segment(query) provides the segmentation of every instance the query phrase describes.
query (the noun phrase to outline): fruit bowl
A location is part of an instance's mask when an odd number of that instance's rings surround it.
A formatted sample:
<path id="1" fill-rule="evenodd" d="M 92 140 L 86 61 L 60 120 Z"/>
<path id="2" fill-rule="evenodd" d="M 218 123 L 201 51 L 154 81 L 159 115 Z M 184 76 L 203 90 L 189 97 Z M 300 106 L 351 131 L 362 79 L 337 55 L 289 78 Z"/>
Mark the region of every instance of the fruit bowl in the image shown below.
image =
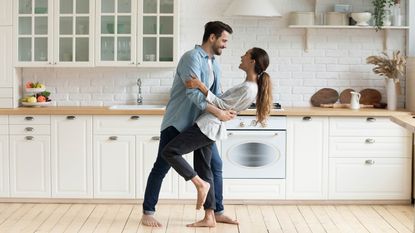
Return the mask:
<path id="1" fill-rule="evenodd" d="M 20 103 L 24 106 L 31 106 L 29 107 L 36 106 L 46 106 L 51 104 L 51 101 L 47 101 L 49 102 L 22 102 Z"/>
<path id="2" fill-rule="evenodd" d="M 45 91 L 46 88 L 44 87 L 40 88 L 25 88 L 25 91 L 28 93 L 37 93 Z"/>
<path id="3" fill-rule="evenodd" d="M 359 26 L 369 26 L 368 22 L 371 18 L 371 16 L 372 16 L 370 12 L 363 12 L 359 13 L 351 13 L 351 17 L 357 22 L 356 25 Z"/>

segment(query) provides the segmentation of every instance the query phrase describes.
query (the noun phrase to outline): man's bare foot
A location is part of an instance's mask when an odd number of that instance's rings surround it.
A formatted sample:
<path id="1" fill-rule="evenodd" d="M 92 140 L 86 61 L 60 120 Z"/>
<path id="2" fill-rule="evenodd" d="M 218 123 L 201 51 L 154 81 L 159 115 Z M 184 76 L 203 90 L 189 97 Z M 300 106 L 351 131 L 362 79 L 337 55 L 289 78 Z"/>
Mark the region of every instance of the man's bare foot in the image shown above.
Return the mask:
<path id="1" fill-rule="evenodd" d="M 207 195 L 210 188 L 210 184 L 206 182 L 203 182 L 203 185 L 196 188 L 197 190 L 197 201 L 196 208 L 198 211 L 202 207 L 206 200 Z"/>
<path id="2" fill-rule="evenodd" d="M 142 217 L 141 221 L 143 225 L 153 227 L 160 227 L 163 225 L 155 219 L 154 215 L 149 215 L 143 214 Z"/>
<path id="3" fill-rule="evenodd" d="M 214 227 L 216 226 L 216 222 L 214 216 L 213 211 L 211 212 L 207 212 L 205 213 L 205 217 L 201 220 L 191 224 L 188 224 L 185 226 L 190 227 Z"/>
<path id="4" fill-rule="evenodd" d="M 216 223 L 217 222 L 229 224 L 233 224 L 237 225 L 239 224 L 238 220 L 234 220 L 230 218 L 230 217 L 223 214 L 215 214 Z"/>

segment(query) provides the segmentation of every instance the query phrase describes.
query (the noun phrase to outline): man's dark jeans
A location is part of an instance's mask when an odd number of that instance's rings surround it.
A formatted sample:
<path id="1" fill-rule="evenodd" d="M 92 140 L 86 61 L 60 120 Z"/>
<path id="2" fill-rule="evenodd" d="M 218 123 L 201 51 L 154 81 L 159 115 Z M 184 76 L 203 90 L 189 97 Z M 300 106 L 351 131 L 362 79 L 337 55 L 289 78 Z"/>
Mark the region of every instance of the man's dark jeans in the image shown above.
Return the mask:
<path id="1" fill-rule="evenodd" d="M 180 133 L 178 130 L 171 126 L 161 131 L 160 140 L 157 158 L 150 173 L 147 181 L 143 205 L 143 214 L 154 214 L 156 205 L 158 201 L 161 187 L 163 179 L 171 167 L 168 162 L 163 159 L 161 154 L 165 146 L 175 137 Z M 222 161 L 216 146 L 216 144 L 212 144 L 212 152 L 211 167 L 213 175 L 216 205 L 215 213 L 219 214 L 223 213 L 224 207 L 223 208 L 222 181 Z"/>

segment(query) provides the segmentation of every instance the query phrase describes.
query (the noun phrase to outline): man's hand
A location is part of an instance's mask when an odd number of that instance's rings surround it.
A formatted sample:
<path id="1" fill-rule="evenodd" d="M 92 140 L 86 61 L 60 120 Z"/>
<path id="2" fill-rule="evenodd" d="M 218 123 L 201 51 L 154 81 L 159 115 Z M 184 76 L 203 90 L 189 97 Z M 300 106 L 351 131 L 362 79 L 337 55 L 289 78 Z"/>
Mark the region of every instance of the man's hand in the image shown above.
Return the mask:
<path id="1" fill-rule="evenodd" d="M 221 111 L 219 115 L 220 116 L 216 116 L 222 121 L 228 121 L 234 119 L 237 114 L 237 112 L 233 110 L 219 110 Z"/>

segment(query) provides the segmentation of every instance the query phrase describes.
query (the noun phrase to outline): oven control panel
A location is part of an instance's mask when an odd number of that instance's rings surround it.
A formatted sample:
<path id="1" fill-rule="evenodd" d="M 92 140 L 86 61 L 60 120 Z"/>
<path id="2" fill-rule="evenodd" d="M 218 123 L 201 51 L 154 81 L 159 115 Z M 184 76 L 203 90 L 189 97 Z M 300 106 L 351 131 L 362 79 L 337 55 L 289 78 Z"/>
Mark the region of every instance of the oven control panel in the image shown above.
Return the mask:
<path id="1" fill-rule="evenodd" d="M 225 123 L 228 130 L 233 130 L 231 129 L 238 130 L 286 130 L 286 117 L 284 116 L 270 116 L 267 121 L 266 124 L 261 124 L 256 122 L 256 116 L 236 116 L 234 119 L 226 122 Z"/>

